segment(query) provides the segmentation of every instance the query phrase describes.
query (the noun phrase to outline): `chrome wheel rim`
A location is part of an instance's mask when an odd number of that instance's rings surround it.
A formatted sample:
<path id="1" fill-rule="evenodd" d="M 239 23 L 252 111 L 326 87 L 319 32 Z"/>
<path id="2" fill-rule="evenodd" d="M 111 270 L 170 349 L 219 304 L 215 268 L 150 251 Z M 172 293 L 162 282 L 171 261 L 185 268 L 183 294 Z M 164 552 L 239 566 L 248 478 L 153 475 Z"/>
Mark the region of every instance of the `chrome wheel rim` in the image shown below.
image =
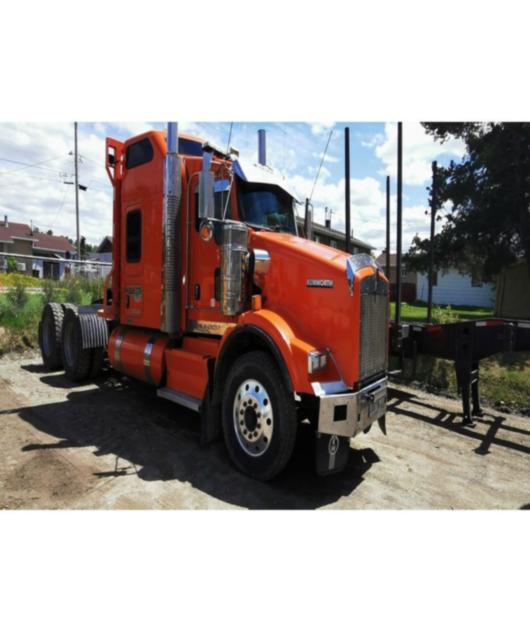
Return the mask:
<path id="1" fill-rule="evenodd" d="M 253 457 L 262 456 L 268 449 L 270 445 L 274 427 L 274 419 L 270 396 L 265 387 L 258 381 L 254 379 L 249 379 L 242 382 L 236 392 L 233 407 L 233 414 L 235 433 L 241 448 L 249 455 Z"/>

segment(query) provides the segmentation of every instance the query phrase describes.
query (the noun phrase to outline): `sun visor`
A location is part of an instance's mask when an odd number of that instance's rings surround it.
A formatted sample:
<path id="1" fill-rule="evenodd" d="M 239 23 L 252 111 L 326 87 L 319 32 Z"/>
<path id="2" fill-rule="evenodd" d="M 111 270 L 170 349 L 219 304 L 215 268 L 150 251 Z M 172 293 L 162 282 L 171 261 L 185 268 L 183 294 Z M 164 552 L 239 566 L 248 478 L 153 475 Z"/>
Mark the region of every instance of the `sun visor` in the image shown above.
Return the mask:
<path id="1" fill-rule="evenodd" d="M 243 180 L 250 183 L 276 186 L 284 191 L 298 203 L 300 203 L 297 193 L 289 185 L 286 179 L 267 166 L 249 163 L 236 160 L 233 164 L 233 170 L 235 174 Z"/>

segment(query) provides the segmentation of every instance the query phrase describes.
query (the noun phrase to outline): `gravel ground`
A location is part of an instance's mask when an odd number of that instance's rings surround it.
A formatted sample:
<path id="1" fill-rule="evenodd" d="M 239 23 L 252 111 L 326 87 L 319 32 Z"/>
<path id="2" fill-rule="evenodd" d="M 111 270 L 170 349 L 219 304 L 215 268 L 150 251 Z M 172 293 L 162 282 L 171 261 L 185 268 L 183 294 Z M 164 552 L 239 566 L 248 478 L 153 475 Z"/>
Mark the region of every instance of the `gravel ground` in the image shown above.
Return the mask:
<path id="1" fill-rule="evenodd" d="M 96 382 L 74 387 L 59 373 L 44 373 L 38 355 L 8 355 L 0 358 L 0 508 L 158 508 L 200 509 L 209 508 L 425 508 L 500 508 L 517 509 L 530 506 L 530 419 L 490 410 L 470 428 L 461 425 L 458 402 L 400 385 L 391 388 L 387 424 L 388 436 L 381 435 L 378 426 L 352 441 L 349 465 L 345 471 L 332 477 L 317 477 L 312 470 L 311 436 L 302 430 L 292 463 L 281 477 L 268 485 L 246 478 L 232 468 L 222 442 L 200 448 L 198 415 L 156 397 L 152 388 L 105 374 Z"/>

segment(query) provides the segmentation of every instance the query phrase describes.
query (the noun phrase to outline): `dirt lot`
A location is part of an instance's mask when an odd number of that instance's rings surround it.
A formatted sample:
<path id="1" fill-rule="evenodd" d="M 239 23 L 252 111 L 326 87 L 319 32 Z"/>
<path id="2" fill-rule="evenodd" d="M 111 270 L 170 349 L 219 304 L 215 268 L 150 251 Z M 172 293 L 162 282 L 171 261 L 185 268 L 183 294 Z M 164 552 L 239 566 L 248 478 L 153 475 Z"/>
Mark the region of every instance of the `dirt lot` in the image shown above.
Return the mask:
<path id="1" fill-rule="evenodd" d="M 387 420 L 388 436 L 383 436 L 377 426 L 352 442 L 350 461 L 346 471 L 333 477 L 319 478 L 312 471 L 310 436 L 302 431 L 292 464 L 278 480 L 266 485 L 241 476 L 230 466 L 222 442 L 203 448 L 199 447 L 198 415 L 156 397 L 152 389 L 137 383 L 121 382 L 107 374 L 94 383 L 73 387 L 60 373 L 44 374 L 38 355 L 4 356 L 0 361 L 0 508 L 322 508 L 530 508 L 530 419 L 490 411 L 472 427 L 463 427 L 458 414 L 460 403 L 403 387 L 392 389 Z"/>

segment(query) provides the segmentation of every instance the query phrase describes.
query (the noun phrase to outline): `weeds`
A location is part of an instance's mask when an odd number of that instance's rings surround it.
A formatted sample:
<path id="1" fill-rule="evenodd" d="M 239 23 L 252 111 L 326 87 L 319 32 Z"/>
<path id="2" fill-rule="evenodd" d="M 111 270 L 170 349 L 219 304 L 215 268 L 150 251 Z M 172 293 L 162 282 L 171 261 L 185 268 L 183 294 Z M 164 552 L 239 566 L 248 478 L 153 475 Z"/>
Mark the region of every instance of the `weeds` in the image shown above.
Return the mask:
<path id="1" fill-rule="evenodd" d="M 433 310 L 433 322 L 440 324 L 444 324 L 453 323 L 459 320 L 458 314 L 453 311 L 451 306 L 449 305 L 444 307 L 436 306 Z"/>
<path id="2" fill-rule="evenodd" d="M 27 347 L 37 347 L 38 341 L 38 323 L 40 319 L 43 305 L 48 302 L 69 302 L 77 304 L 89 304 L 102 296 L 102 280 L 95 281 L 81 277 L 69 277 L 61 281 L 49 280 L 40 280 L 24 274 L 13 273 L 0 275 L 0 285 L 8 288 L 7 292 L 0 294 L 0 355 L 6 352 L 23 349 Z M 36 293 L 28 293 L 27 288 L 40 287 L 42 292 Z"/>
<path id="3" fill-rule="evenodd" d="M 56 283 L 50 280 L 44 280 L 42 284 L 42 290 L 45 303 L 49 302 L 53 302 L 57 300 L 57 290 Z"/>

